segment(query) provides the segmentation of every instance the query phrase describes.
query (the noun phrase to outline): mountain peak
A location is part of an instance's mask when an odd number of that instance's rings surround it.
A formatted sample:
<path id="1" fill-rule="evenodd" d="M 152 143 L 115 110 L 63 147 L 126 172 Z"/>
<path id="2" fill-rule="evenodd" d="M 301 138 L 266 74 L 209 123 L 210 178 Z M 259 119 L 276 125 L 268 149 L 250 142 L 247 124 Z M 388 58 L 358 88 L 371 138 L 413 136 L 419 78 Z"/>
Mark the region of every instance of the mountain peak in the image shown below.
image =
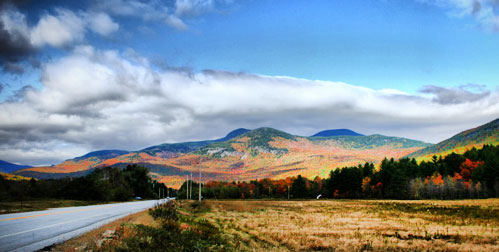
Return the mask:
<path id="1" fill-rule="evenodd" d="M 331 130 L 327 130 L 321 131 L 311 136 L 312 137 L 322 137 L 341 136 L 365 136 L 362 134 L 360 134 L 349 129 L 333 129 Z"/>
<path id="2" fill-rule="evenodd" d="M 245 133 L 251 131 L 248 129 L 242 128 L 238 128 L 228 133 L 225 137 L 216 140 L 214 141 L 220 142 L 227 141 L 231 139 L 239 136 Z"/>
<path id="3" fill-rule="evenodd" d="M 245 136 L 254 137 L 264 137 L 262 136 L 271 137 L 275 137 L 275 136 L 284 138 L 289 139 L 294 139 L 294 136 L 290 134 L 283 131 L 278 130 L 273 128 L 267 127 L 262 127 L 250 131 L 244 134 Z"/>
<path id="4" fill-rule="evenodd" d="M 230 144 L 235 143 L 239 143 L 244 138 L 248 138 L 248 140 L 244 140 L 244 152 L 251 153 L 252 156 L 256 156 L 260 153 L 272 153 L 277 155 L 281 155 L 289 151 L 285 148 L 278 148 L 273 146 L 269 143 L 277 137 L 294 140 L 297 139 L 293 135 L 273 128 L 267 127 L 262 127 L 252 130 L 248 131 L 238 136 L 231 139 L 227 142 L 217 142 L 209 145 L 201 149 L 202 153 L 212 152 L 211 156 L 212 155 L 220 157 L 221 153 L 225 151 L 233 152 L 237 150 Z M 212 151 L 216 149 L 216 153 Z M 239 131 L 239 133 L 245 131 Z"/>

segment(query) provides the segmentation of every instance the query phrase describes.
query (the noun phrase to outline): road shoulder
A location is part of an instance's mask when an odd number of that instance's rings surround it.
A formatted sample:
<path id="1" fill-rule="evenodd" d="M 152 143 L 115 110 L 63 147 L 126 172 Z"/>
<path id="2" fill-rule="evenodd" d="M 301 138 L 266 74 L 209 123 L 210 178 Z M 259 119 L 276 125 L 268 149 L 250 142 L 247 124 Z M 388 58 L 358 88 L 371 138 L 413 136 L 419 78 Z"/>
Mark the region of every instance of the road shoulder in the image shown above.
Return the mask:
<path id="1" fill-rule="evenodd" d="M 152 217 L 148 213 L 148 209 L 140 212 L 129 215 L 111 222 L 101 227 L 88 232 L 84 234 L 59 244 L 45 248 L 39 251 L 55 252 L 62 251 L 86 251 L 90 248 L 94 247 L 100 244 L 105 240 L 112 239 L 116 230 L 123 225 L 130 224 L 156 225 Z"/>

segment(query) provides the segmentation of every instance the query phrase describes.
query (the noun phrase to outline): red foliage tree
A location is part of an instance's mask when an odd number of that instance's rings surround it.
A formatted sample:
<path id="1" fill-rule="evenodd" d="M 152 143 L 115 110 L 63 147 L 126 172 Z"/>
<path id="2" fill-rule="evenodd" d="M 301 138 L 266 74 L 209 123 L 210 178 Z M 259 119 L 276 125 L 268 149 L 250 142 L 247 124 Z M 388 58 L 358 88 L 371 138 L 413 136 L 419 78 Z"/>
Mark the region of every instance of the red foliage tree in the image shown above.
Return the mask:
<path id="1" fill-rule="evenodd" d="M 460 174 L 463 179 L 467 181 L 471 180 L 471 175 L 476 168 L 484 164 L 484 162 L 482 161 L 472 161 L 469 159 L 467 159 L 461 164 L 460 169 Z"/>

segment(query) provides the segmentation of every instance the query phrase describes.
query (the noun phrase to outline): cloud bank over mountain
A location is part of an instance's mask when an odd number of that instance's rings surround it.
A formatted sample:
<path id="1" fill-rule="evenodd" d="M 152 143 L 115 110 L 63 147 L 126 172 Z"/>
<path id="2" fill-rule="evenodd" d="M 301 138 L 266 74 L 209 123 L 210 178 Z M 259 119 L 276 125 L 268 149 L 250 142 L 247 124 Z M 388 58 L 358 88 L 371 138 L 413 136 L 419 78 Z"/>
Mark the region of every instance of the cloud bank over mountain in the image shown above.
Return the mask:
<path id="1" fill-rule="evenodd" d="M 197 73 L 172 69 L 161 69 L 131 50 L 124 52 L 109 50 L 98 50 L 91 46 L 77 46 L 70 54 L 53 61 L 42 64 L 41 89 L 27 88 L 15 99 L 0 103 L 0 157 L 9 157 L 9 161 L 35 165 L 54 163 L 96 149 L 124 149 L 133 150 L 160 143 L 217 138 L 236 128 L 253 128 L 268 126 L 299 135 L 309 135 L 323 129 L 334 128 L 347 128 L 366 134 L 378 133 L 435 142 L 445 139 L 462 130 L 477 126 L 494 119 L 499 115 L 499 90 L 483 90 L 477 93 L 469 88 L 452 89 L 435 86 L 423 87 L 421 95 L 413 95 L 395 90 L 377 90 L 340 82 L 301 79 L 283 76 L 266 76 L 253 74 L 208 70 Z"/>

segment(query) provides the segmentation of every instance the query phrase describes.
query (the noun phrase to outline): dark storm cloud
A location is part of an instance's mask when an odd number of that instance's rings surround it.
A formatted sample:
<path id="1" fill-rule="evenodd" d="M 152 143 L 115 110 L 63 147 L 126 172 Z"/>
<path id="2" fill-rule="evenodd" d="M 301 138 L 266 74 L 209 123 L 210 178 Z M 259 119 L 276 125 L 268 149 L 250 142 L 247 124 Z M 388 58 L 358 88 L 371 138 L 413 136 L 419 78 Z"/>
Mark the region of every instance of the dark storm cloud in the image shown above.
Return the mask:
<path id="1" fill-rule="evenodd" d="M 466 89 L 472 88 L 477 86 L 473 85 L 461 86 L 457 88 L 450 88 L 437 86 L 433 85 L 425 86 L 420 90 L 421 93 L 430 94 L 434 95 L 433 101 L 442 104 L 458 104 L 477 101 L 490 95 L 490 91 L 484 91 L 475 93 Z"/>
<path id="2" fill-rule="evenodd" d="M 101 36 L 109 36 L 119 29 L 119 25 L 106 12 L 99 12 L 89 11 L 84 7 L 74 4 L 69 5 L 63 1 L 54 1 L 42 0 L 40 1 L 11 1 L 0 3 L 0 72 L 5 72 L 20 75 L 24 73 L 27 67 L 38 68 L 40 65 L 38 59 L 39 53 L 47 47 L 66 49 L 85 41 L 86 34 L 92 32 Z M 88 2 L 83 1 L 87 6 Z"/>
<path id="3" fill-rule="evenodd" d="M 4 0 L 0 2 L 0 8 L 5 8 L 9 6 L 23 6 L 30 5 L 32 1 L 30 0 Z"/>
<path id="4" fill-rule="evenodd" d="M 4 71 L 16 74 L 22 74 L 24 71 L 24 67 L 18 63 L 29 59 L 35 55 L 37 51 L 32 45 L 29 40 L 25 35 L 18 31 L 8 30 L 2 19 L 0 19 L 0 67 Z M 1 7 L 0 11 L 4 11 Z"/>

